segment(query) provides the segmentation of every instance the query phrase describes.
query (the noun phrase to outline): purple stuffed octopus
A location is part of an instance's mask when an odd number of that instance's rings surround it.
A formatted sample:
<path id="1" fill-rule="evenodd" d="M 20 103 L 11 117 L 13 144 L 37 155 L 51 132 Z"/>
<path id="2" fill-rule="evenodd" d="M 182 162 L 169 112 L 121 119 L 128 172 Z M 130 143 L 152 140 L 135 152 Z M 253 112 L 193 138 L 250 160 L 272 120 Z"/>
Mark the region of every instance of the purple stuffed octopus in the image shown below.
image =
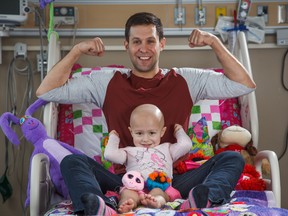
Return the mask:
<path id="1" fill-rule="evenodd" d="M 15 125 L 20 125 L 25 138 L 32 144 L 34 145 L 34 149 L 30 159 L 30 167 L 32 159 L 35 154 L 42 153 L 46 154 L 49 158 L 50 162 L 50 176 L 55 188 L 57 192 L 65 198 L 68 198 L 69 194 L 60 171 L 60 163 L 64 157 L 70 154 L 82 154 L 82 152 L 67 144 L 49 137 L 43 124 L 37 119 L 31 115 L 40 107 L 46 104 L 48 102 L 41 100 L 43 99 L 38 99 L 27 109 L 24 116 L 20 118 L 20 119 L 11 113 L 7 112 L 3 113 L 0 119 L 0 125 L 4 133 L 12 144 L 17 145 L 21 144 L 17 135 L 10 126 L 12 121 Z M 30 203 L 30 175 L 31 171 L 29 167 L 28 185 L 27 190 L 27 197 L 25 203 L 26 208 Z"/>

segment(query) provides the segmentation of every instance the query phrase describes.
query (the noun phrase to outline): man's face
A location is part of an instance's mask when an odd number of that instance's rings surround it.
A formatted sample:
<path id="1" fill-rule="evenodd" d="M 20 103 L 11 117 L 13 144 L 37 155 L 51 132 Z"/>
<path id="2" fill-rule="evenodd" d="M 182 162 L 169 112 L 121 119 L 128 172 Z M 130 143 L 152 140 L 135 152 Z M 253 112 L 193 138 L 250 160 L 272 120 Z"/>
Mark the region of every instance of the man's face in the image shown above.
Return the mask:
<path id="1" fill-rule="evenodd" d="M 142 77 L 151 78 L 159 71 L 159 59 L 160 53 L 163 49 L 165 45 L 165 37 L 160 42 L 157 33 L 155 25 L 138 25 L 131 27 L 130 32 L 129 42 L 125 41 L 125 47 L 128 53 L 134 68 L 133 72 L 134 74 Z"/>

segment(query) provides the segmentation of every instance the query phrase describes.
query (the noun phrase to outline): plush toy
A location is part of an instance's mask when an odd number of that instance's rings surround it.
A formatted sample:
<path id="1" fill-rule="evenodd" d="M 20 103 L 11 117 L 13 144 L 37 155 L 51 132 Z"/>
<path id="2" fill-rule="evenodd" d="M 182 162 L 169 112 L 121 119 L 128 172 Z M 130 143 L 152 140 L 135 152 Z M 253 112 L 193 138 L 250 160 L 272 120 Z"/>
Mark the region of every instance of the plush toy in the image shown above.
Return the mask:
<path id="1" fill-rule="evenodd" d="M 145 182 L 142 176 L 139 172 L 135 171 L 128 171 L 130 172 L 126 172 L 122 178 L 123 188 L 126 188 L 132 190 L 138 191 L 142 191 L 144 188 L 144 184 Z"/>
<path id="2" fill-rule="evenodd" d="M 148 179 L 146 180 L 146 184 L 147 188 L 149 191 L 153 189 L 154 188 L 159 188 L 163 190 L 164 192 L 171 184 L 171 180 L 167 175 L 167 174 L 161 171 L 155 171 L 151 173 L 150 172 Z"/>
<path id="3" fill-rule="evenodd" d="M 246 129 L 242 127 L 237 125 L 233 125 L 226 128 L 221 131 L 213 137 L 212 136 L 211 142 L 213 146 L 215 155 L 221 153 L 219 152 L 228 151 L 234 151 L 238 152 L 242 155 L 244 159 L 246 164 L 249 164 L 254 165 L 254 157 L 257 153 L 257 149 L 253 146 L 252 137 L 251 133 Z"/>
<path id="4" fill-rule="evenodd" d="M 244 158 L 246 162 L 246 163 L 253 164 L 252 156 L 253 158 L 257 153 L 257 149 L 253 146 L 252 137 L 251 133 L 246 129 L 242 127 L 237 125 L 233 125 L 228 127 L 221 131 L 212 138 L 211 141 L 212 144 L 214 149 L 214 153 L 217 154 L 224 151 L 235 151 L 241 153 L 241 154 Z"/>
<path id="5" fill-rule="evenodd" d="M 213 146 L 215 154 L 217 154 L 223 151 L 228 151 L 228 150 L 240 152 L 244 159 L 246 164 L 254 165 L 254 158 L 258 152 L 253 143 L 252 137 L 249 131 L 242 127 L 234 125 L 226 128 L 218 133 L 211 139 L 211 143 Z M 262 163 L 262 176 L 269 177 L 270 175 L 270 164 L 268 160 L 263 158 Z"/>
<path id="6" fill-rule="evenodd" d="M 218 148 L 215 153 L 219 153 L 220 151 L 224 151 L 221 149 L 229 148 L 229 146 L 234 145 L 235 149 L 241 150 L 245 149 L 246 145 L 250 142 L 252 137 L 250 132 L 246 129 L 242 127 L 237 125 L 233 125 L 233 126 L 228 127 L 223 130 L 219 134 L 218 141 Z M 238 145 L 238 147 L 235 146 Z"/>
<path id="7" fill-rule="evenodd" d="M 260 178 L 260 174 L 255 168 L 255 167 L 249 164 L 245 164 L 244 169 L 241 175 L 235 188 L 237 190 L 253 190 L 262 191 L 266 190 L 266 185 L 263 179 Z"/>
<path id="8" fill-rule="evenodd" d="M 257 153 L 257 149 L 253 145 L 251 133 L 246 129 L 236 125 L 228 127 L 221 131 L 215 136 L 212 138 L 211 142 L 214 148 L 215 154 L 219 154 L 220 152 L 227 151 L 235 151 L 241 154 L 245 161 L 245 166 L 241 176 L 235 189 L 242 190 L 259 190 L 261 191 L 266 189 L 266 186 L 264 180 L 260 178 L 260 174 L 257 171 L 254 166 L 254 158 Z M 262 162 L 262 173 L 270 173 L 270 166 L 268 160 L 264 159 Z"/>
<path id="9" fill-rule="evenodd" d="M 145 183 L 146 183 L 146 186 L 148 190 L 149 191 L 156 187 L 162 189 L 164 192 L 171 184 L 171 179 L 164 172 L 160 171 L 155 171 L 149 174 L 149 176 L 146 181 L 146 182 L 145 181 L 141 174 L 137 171 L 129 171 L 122 177 L 122 181 L 124 188 L 125 188 L 138 191 L 142 191 L 144 189 Z"/>
<path id="10" fill-rule="evenodd" d="M 60 163 L 65 156 L 71 154 L 83 154 L 81 152 L 71 146 L 67 144 L 54 139 L 48 136 L 44 126 L 40 121 L 31 115 L 40 107 L 46 104 L 48 102 L 38 99 L 31 105 L 27 109 L 24 116 L 20 119 L 9 112 L 3 113 L 0 119 L 0 125 L 4 133 L 13 145 L 19 145 L 20 143 L 17 135 L 10 126 L 11 122 L 17 125 L 20 125 L 25 138 L 32 144 L 34 145 L 34 149 L 31 156 L 30 161 L 31 166 L 31 161 L 34 155 L 38 153 L 44 153 L 49 156 L 50 162 L 50 173 L 51 179 L 55 187 L 56 191 L 60 194 L 65 198 L 68 198 L 68 191 L 67 189 L 60 171 Z M 27 197 L 25 202 L 25 206 L 28 206 L 30 203 L 30 173 L 31 171 L 29 167 L 28 183 L 27 192 Z"/>
<path id="11" fill-rule="evenodd" d="M 163 191 L 168 195 L 170 201 L 173 201 L 177 199 L 181 199 L 182 198 L 180 192 L 171 186 L 172 181 L 170 177 L 168 177 L 166 173 L 162 171 L 158 171 L 156 170 L 149 174 L 149 175 L 146 181 L 146 187 L 148 191 L 150 191 L 155 188 L 159 188 Z"/>

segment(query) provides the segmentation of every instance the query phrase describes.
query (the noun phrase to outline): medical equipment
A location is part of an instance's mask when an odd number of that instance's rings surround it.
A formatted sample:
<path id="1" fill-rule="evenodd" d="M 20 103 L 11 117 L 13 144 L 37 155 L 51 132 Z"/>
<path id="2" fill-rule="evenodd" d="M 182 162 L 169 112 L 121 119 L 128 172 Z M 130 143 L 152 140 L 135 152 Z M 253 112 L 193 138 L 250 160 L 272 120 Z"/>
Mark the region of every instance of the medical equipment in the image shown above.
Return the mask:
<path id="1" fill-rule="evenodd" d="M 4 3 L 2 2 L 0 9 L 0 25 L 11 26 L 18 26 L 22 23 L 26 21 L 28 16 L 27 14 L 29 11 L 30 10 L 28 6 L 28 0 L 9 0 Z"/>

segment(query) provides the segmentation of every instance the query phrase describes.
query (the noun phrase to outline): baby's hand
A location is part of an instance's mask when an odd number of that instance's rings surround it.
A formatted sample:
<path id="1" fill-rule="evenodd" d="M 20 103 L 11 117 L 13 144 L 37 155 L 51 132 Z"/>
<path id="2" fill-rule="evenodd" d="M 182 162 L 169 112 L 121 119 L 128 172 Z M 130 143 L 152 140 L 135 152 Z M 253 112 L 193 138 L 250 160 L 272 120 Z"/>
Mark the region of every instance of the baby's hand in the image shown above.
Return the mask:
<path id="1" fill-rule="evenodd" d="M 182 128 L 184 128 L 179 124 L 175 124 L 174 127 L 174 134 L 175 136 L 176 132 Z"/>
<path id="2" fill-rule="evenodd" d="M 111 132 L 110 130 L 109 137 L 112 133 L 113 134 L 119 137 L 119 135 L 117 131 L 116 130 L 112 130 Z"/>

